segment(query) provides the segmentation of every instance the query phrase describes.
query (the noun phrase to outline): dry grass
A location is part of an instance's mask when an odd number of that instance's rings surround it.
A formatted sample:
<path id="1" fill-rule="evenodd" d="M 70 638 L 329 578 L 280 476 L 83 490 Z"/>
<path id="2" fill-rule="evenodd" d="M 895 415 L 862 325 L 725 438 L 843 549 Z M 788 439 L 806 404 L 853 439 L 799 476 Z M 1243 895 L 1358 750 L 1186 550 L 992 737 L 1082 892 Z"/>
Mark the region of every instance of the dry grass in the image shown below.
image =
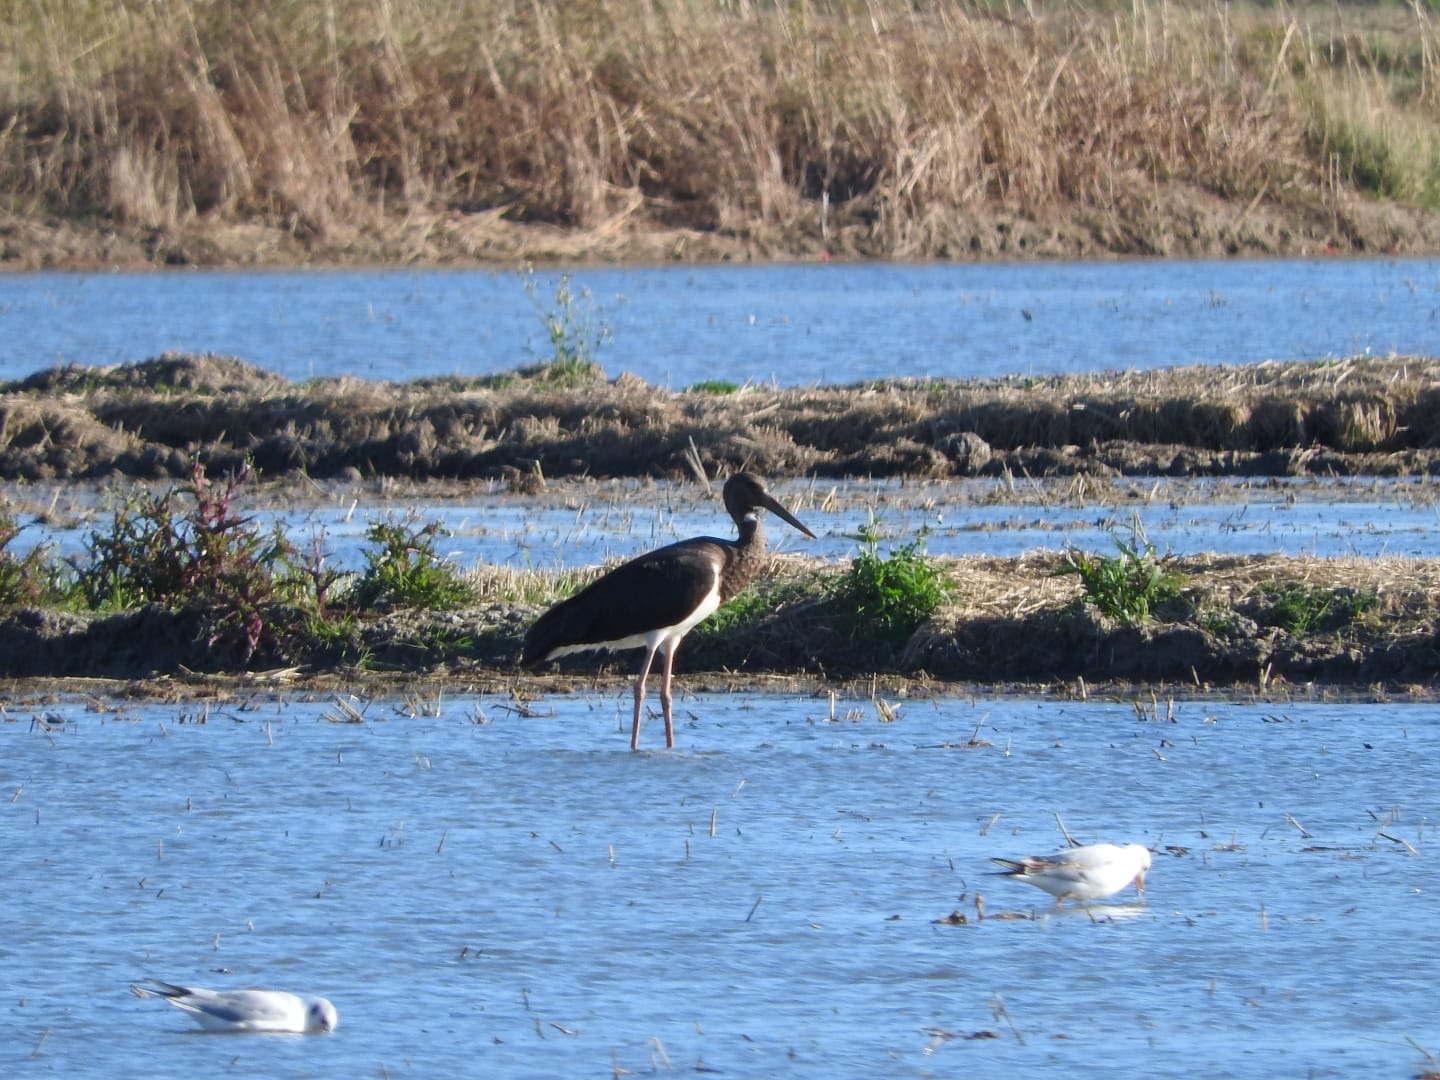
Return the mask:
<path id="1" fill-rule="evenodd" d="M 479 0 L 336 0 L 258 5 L 5 0 L 0 67 L 0 187 L 15 213 L 92 217 L 164 231 L 195 220 L 276 222 L 303 239 L 409 217 L 430 230 L 457 219 L 539 222 L 606 233 L 642 224 L 770 237 L 805 235 L 818 246 L 897 255 L 960 253 L 978 242 L 964 222 L 981 207 L 1031 221 L 1077 219 L 1117 249 L 1163 250 L 1182 230 L 1170 192 L 1190 189 L 1229 202 L 1235 220 L 1268 203 L 1300 203 L 1337 213 L 1353 188 L 1429 205 L 1438 200 L 1436 25 L 1425 8 L 1383 9 L 1357 29 L 1355 9 L 1142 3 L 1120 10 L 1074 3 L 1001 11 L 976 3 L 911 6 L 894 0 L 770 5 L 595 0 L 559 6 Z"/>
<path id="2" fill-rule="evenodd" d="M 544 570 L 506 565 L 478 564 L 466 576 L 466 583 L 471 586 L 478 604 L 515 604 L 545 607 L 585 586 L 600 575 L 596 568 L 580 568 L 556 570 Z"/>
<path id="3" fill-rule="evenodd" d="M 0 388 L 0 478 L 32 480 L 87 476 L 184 477 L 197 453 L 217 475 L 250 459 L 265 477 L 362 475 L 414 479 L 589 477 L 719 475 L 747 467 L 771 476 L 1061 476 L 1366 473 L 1432 475 L 1440 470 L 1440 359 L 1411 357 L 1193 367 L 1038 378 L 885 382 L 853 386 L 774 389 L 754 387 L 729 395 L 669 390 L 629 378 L 560 390 L 517 377 L 385 385 L 344 378 L 297 386 L 235 360 L 167 357 L 137 365 L 55 369 Z"/>
<path id="4" fill-rule="evenodd" d="M 1344 589 L 1378 596 L 1385 616 L 1396 618 L 1433 618 L 1440 609 L 1440 561 L 1393 556 L 1373 558 L 1344 557 L 1226 556 L 1210 554 L 1179 559 L 1175 566 L 1208 600 L 1226 608 L 1234 608 L 1275 582 L 1321 589 Z"/>

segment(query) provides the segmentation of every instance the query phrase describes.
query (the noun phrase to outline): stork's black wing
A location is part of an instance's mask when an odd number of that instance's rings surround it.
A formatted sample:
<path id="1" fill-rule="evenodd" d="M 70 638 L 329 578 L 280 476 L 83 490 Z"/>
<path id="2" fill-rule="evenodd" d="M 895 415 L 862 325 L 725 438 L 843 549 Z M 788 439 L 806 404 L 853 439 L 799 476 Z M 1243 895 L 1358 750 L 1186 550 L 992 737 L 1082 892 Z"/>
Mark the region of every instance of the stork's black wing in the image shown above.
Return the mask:
<path id="1" fill-rule="evenodd" d="M 521 664 L 531 667 L 542 662 L 553 649 L 568 646 L 601 646 L 684 622 L 717 586 L 731 542 L 706 537 L 682 541 L 640 556 L 612 570 L 581 591 L 542 614 L 527 633 Z"/>

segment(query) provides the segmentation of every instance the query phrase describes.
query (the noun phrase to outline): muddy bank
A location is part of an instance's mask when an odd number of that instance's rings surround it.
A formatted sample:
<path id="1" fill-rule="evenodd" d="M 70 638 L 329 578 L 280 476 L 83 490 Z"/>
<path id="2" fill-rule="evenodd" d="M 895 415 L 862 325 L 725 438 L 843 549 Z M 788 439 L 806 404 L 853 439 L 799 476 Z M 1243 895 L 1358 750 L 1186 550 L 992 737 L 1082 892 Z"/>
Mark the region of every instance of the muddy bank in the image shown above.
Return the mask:
<path id="1" fill-rule="evenodd" d="M 392 478 L 414 481 L 497 479 L 523 490 L 542 488 L 547 476 L 686 478 L 749 468 L 771 476 L 813 475 L 826 477 L 1427 475 L 1440 471 L 1440 359 L 1417 357 L 1177 368 L 1154 371 L 977 380 L 901 380 L 832 387 L 666 390 L 625 375 L 561 383 L 547 367 L 479 378 L 382 383 L 343 378 L 298 384 L 230 357 L 171 355 L 132 365 L 55 368 L 0 385 L 0 480 L 31 482 L 115 478 L 184 479 L 197 457 L 214 476 L 249 461 L 265 479 Z"/>
<path id="2" fill-rule="evenodd" d="M 202 217 L 160 227 L 0 212 L 0 270 L 71 270 L 171 268 L 414 267 L 554 265 L 669 265 L 811 261 L 820 259 L 1067 260 L 1124 257 L 1208 258 L 1349 255 L 1432 255 L 1440 251 L 1440 213 L 1348 195 L 1342 204 L 1262 201 L 1243 207 L 1194 185 L 1176 183 L 1106 207 L 1060 206 L 1039 217 L 1000 208 L 961 209 L 928 217 L 913 247 L 897 253 L 893 237 L 862 213 L 821 230 L 817 210 L 789 226 L 756 222 L 734 229 L 674 227 L 667 213 L 634 212 L 618 225 L 591 229 L 510 221 L 494 213 L 418 212 L 354 224 L 339 216 L 319 231 L 259 218 L 240 222 Z"/>
<path id="3" fill-rule="evenodd" d="M 1169 694 L 1219 693 L 1433 697 L 1440 691 L 1440 560 L 1196 556 L 1175 562 L 1183 581 L 1182 594 L 1143 626 L 1124 626 L 1083 603 L 1075 578 L 1055 575 L 1060 555 L 1041 551 L 1017 558 L 938 559 L 955 588 L 945 606 L 913 632 L 890 641 L 854 625 L 823 586 L 837 568 L 800 568 L 793 599 L 724 630 L 696 629 L 679 651 L 675 668 L 689 689 L 761 685 L 788 689 L 853 687 L 875 678 L 891 692 L 987 692 L 1130 693 L 1138 685 Z M 200 617 L 153 608 L 107 616 L 24 609 L 0 617 L 0 667 L 16 692 L 50 684 L 75 691 L 88 679 L 127 681 L 126 693 L 182 698 L 278 692 L 377 693 L 414 689 L 476 689 L 512 695 L 519 709 L 541 694 L 600 685 L 618 687 L 632 674 L 638 654 L 574 656 L 540 676 L 518 672 L 519 639 L 539 608 L 521 603 L 489 602 L 450 612 L 399 611 L 360 622 L 346 658 L 336 658 L 333 646 L 293 638 L 244 662 L 207 642 Z M 1278 599 L 1298 590 L 1315 597 L 1361 597 L 1360 614 L 1345 614 L 1337 604 L 1300 629 Z"/>
<path id="4" fill-rule="evenodd" d="M 461 491 L 479 480 L 529 492 L 565 477 L 587 483 L 603 477 L 690 478 L 750 468 L 773 477 L 1057 477 L 1081 496 L 1110 476 L 1429 476 L 1440 472 L 1440 360 L 1424 357 L 1252 365 L 983 381 L 902 381 L 821 388 L 671 391 L 624 377 L 556 386 L 542 369 L 477 380 L 379 384 L 347 379 L 296 384 L 228 357 L 169 356 L 133 366 L 53 369 L 0 387 L 0 478 L 17 485 L 40 481 L 187 480 L 197 458 L 214 477 L 249 460 L 274 492 L 309 490 L 317 479 L 366 478 Z M 1054 576 L 1058 554 L 1040 551 L 1017 559 L 939 559 L 954 589 L 936 615 L 901 640 L 884 640 L 853 624 L 826 585 L 844 566 L 786 567 L 775 572 L 799 575 L 783 601 L 721 630 L 697 628 L 680 651 L 676 667 L 696 689 L 781 680 L 788 686 L 838 687 L 878 677 L 911 690 L 982 688 L 1065 692 L 1140 684 L 1173 692 L 1355 693 L 1434 696 L 1440 688 L 1440 561 L 1198 556 L 1178 561 L 1182 593 L 1141 627 L 1117 624 L 1083 602 L 1076 578 Z M 545 677 L 516 670 L 521 634 L 540 608 L 490 591 L 461 611 L 365 612 L 319 636 L 306 612 L 264 611 L 265 624 L 278 628 L 253 655 L 222 645 L 204 613 L 151 607 L 112 615 L 19 606 L 0 612 L 0 674 L 19 690 L 104 679 L 105 691 L 184 696 L 468 686 L 516 695 L 519 707 L 538 692 L 624 680 L 636 657 L 575 657 Z M 1320 614 L 1301 625 L 1279 612 L 1278 596 L 1318 597 Z M 1326 598 L 1364 600 L 1344 619 L 1327 614 Z"/>

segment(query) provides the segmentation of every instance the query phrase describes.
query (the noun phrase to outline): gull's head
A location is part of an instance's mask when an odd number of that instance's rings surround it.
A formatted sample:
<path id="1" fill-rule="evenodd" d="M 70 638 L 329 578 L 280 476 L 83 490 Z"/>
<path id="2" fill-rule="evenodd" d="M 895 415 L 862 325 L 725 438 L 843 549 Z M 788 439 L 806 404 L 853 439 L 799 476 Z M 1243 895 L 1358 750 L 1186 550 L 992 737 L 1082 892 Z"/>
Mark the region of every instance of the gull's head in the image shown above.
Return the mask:
<path id="1" fill-rule="evenodd" d="M 315 998 L 308 1003 L 306 1014 L 306 1031 L 313 1033 L 331 1032 L 338 1027 L 338 1015 L 336 1009 L 328 999 L 322 998 Z"/>
<path id="2" fill-rule="evenodd" d="M 1152 855 L 1149 849 L 1140 844 L 1132 844 L 1127 846 L 1135 858 L 1137 868 L 1134 880 L 1134 885 L 1137 890 L 1143 891 L 1145 884 L 1145 877 L 1152 864 Z"/>

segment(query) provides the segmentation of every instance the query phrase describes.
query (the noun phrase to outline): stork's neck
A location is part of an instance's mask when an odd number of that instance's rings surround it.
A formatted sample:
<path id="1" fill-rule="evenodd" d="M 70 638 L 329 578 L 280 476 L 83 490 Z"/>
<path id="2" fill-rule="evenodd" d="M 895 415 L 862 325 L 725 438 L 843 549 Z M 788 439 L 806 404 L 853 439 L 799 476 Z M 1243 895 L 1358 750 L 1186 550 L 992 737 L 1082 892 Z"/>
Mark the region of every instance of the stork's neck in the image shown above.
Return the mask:
<path id="1" fill-rule="evenodd" d="M 739 532 L 738 545 L 744 547 L 754 547 L 763 553 L 766 545 L 765 534 L 757 512 L 751 511 L 741 518 L 737 523 Z"/>
<path id="2" fill-rule="evenodd" d="M 740 532 L 737 541 L 727 551 L 726 563 L 721 575 L 721 601 L 725 602 L 732 598 L 757 576 L 765 564 L 766 550 L 765 534 L 757 513 L 751 511 L 736 521 Z"/>

